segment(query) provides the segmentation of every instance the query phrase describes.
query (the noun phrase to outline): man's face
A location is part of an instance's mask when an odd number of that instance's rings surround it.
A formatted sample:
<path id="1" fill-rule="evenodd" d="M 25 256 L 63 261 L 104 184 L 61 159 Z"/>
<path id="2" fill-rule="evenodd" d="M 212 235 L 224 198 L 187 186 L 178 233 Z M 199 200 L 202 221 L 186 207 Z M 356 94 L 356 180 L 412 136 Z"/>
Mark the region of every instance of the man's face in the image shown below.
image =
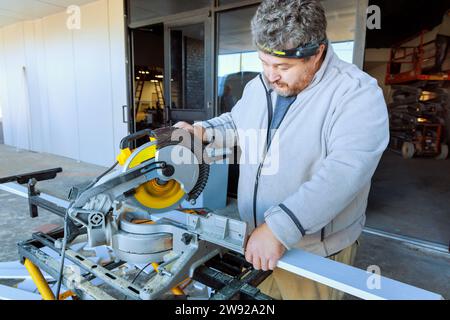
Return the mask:
<path id="1" fill-rule="evenodd" d="M 287 97 L 296 95 L 306 88 L 312 80 L 315 74 L 320 67 L 325 46 L 321 44 L 319 51 L 315 56 L 311 56 L 308 60 L 302 59 L 276 57 L 266 53 L 259 51 L 259 57 L 262 62 L 263 68 L 263 73 L 270 86 L 278 95 Z"/>

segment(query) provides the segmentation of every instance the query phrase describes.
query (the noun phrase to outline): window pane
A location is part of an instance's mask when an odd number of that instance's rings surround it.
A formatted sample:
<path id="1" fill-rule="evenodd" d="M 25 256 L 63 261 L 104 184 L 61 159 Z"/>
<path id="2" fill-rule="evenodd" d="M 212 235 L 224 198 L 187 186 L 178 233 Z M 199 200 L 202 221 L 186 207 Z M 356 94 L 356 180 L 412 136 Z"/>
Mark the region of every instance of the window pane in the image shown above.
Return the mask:
<path id="1" fill-rule="evenodd" d="M 170 33 L 171 35 L 171 107 L 175 109 L 200 109 L 204 108 L 204 79 L 205 71 L 204 67 L 205 61 L 204 23 L 176 28 L 172 28 Z"/>
<path id="2" fill-rule="evenodd" d="M 218 41 L 218 87 L 219 113 L 230 111 L 233 106 L 241 97 L 245 85 L 262 71 L 262 67 L 252 42 L 250 26 L 250 21 L 256 11 L 257 6 L 225 12 L 218 15 L 219 36 Z"/>
<path id="3" fill-rule="evenodd" d="M 218 61 L 218 81 L 219 113 L 226 112 L 241 98 L 243 89 L 249 80 L 255 77 L 258 73 L 262 71 L 262 67 L 254 47 L 251 34 L 250 22 L 257 9 L 257 4 L 256 6 L 219 13 L 218 18 L 219 35 L 218 42 L 219 46 Z M 353 56 L 353 44 L 356 21 L 356 12 L 357 4 L 356 0 L 326 0 L 321 2 L 325 9 L 328 23 L 327 34 L 337 55 L 343 60 L 351 63 Z M 222 1 L 221 4 L 233 2 L 233 0 Z"/>
<path id="4" fill-rule="evenodd" d="M 326 0 L 322 2 L 326 13 L 327 21 L 327 34 L 328 38 L 332 43 L 333 49 L 339 58 L 347 62 L 352 63 L 353 59 L 353 49 L 355 32 L 356 20 L 357 0 Z"/>
<path id="5" fill-rule="evenodd" d="M 336 53 L 339 58 L 349 63 L 352 63 L 354 41 L 347 41 L 343 42 L 338 42 L 332 43 L 332 46 L 335 53 Z"/>
<path id="6" fill-rule="evenodd" d="M 166 104 L 164 97 L 164 32 L 162 24 L 149 26 L 144 28 L 134 29 L 132 38 L 133 44 L 134 80 L 135 121 L 137 131 L 149 128 L 153 129 L 164 125 L 165 121 L 164 117 L 166 113 L 164 111 Z"/>

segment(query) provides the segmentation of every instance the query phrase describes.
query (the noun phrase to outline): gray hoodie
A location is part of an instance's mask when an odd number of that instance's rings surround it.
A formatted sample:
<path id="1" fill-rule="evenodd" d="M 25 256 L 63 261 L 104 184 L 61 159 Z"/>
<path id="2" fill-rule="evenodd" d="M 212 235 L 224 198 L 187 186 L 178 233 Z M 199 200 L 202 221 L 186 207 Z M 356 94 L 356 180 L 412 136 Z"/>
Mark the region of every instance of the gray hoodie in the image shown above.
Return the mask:
<path id="1" fill-rule="evenodd" d="M 246 221 L 250 232 L 257 225 L 265 222 L 277 238 L 288 249 L 296 247 L 324 256 L 329 256 L 352 244 L 359 237 L 365 222 L 365 214 L 371 179 L 389 140 L 387 109 L 382 92 L 376 80 L 353 65 L 340 60 L 329 45 L 324 61 L 308 87 L 298 94 L 275 133 L 268 149 L 266 145 L 267 128 L 272 114 L 274 95 L 268 92 L 268 86 L 261 75 L 250 81 L 246 86 L 242 97 L 231 111 L 215 118 L 194 124 L 205 127 L 207 137 L 212 142 L 211 146 L 219 148 L 237 145 L 241 148 L 240 173 L 238 188 L 238 209 L 242 220 Z"/>

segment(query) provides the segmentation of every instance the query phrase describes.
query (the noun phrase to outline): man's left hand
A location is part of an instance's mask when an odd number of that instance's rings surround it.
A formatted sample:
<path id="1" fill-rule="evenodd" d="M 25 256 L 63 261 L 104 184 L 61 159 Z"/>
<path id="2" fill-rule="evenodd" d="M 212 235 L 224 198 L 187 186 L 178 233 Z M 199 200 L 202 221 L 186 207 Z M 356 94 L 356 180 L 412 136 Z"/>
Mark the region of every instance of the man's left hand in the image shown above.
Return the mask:
<path id="1" fill-rule="evenodd" d="M 282 243 L 276 238 L 266 223 L 264 223 L 255 229 L 251 234 L 246 246 L 245 255 L 247 261 L 253 265 L 255 269 L 269 270 L 273 270 L 276 266 L 278 261 L 283 255 L 286 249 Z"/>

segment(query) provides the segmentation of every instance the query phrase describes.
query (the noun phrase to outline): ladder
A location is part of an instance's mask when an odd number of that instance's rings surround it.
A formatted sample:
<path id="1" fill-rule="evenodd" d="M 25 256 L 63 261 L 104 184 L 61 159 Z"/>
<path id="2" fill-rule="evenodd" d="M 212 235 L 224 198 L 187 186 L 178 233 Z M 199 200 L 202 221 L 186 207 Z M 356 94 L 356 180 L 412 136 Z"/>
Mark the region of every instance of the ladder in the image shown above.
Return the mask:
<path id="1" fill-rule="evenodd" d="M 164 94 L 162 90 L 161 82 L 159 80 L 155 82 L 154 81 L 156 94 L 157 96 L 157 100 L 159 103 L 159 107 L 160 109 L 164 109 L 165 104 L 164 99 Z"/>
<path id="2" fill-rule="evenodd" d="M 143 89 L 144 91 L 145 81 L 143 80 L 138 80 L 136 83 L 135 97 L 136 109 L 136 115 L 137 115 L 139 108 L 140 102 L 142 97 Z"/>

